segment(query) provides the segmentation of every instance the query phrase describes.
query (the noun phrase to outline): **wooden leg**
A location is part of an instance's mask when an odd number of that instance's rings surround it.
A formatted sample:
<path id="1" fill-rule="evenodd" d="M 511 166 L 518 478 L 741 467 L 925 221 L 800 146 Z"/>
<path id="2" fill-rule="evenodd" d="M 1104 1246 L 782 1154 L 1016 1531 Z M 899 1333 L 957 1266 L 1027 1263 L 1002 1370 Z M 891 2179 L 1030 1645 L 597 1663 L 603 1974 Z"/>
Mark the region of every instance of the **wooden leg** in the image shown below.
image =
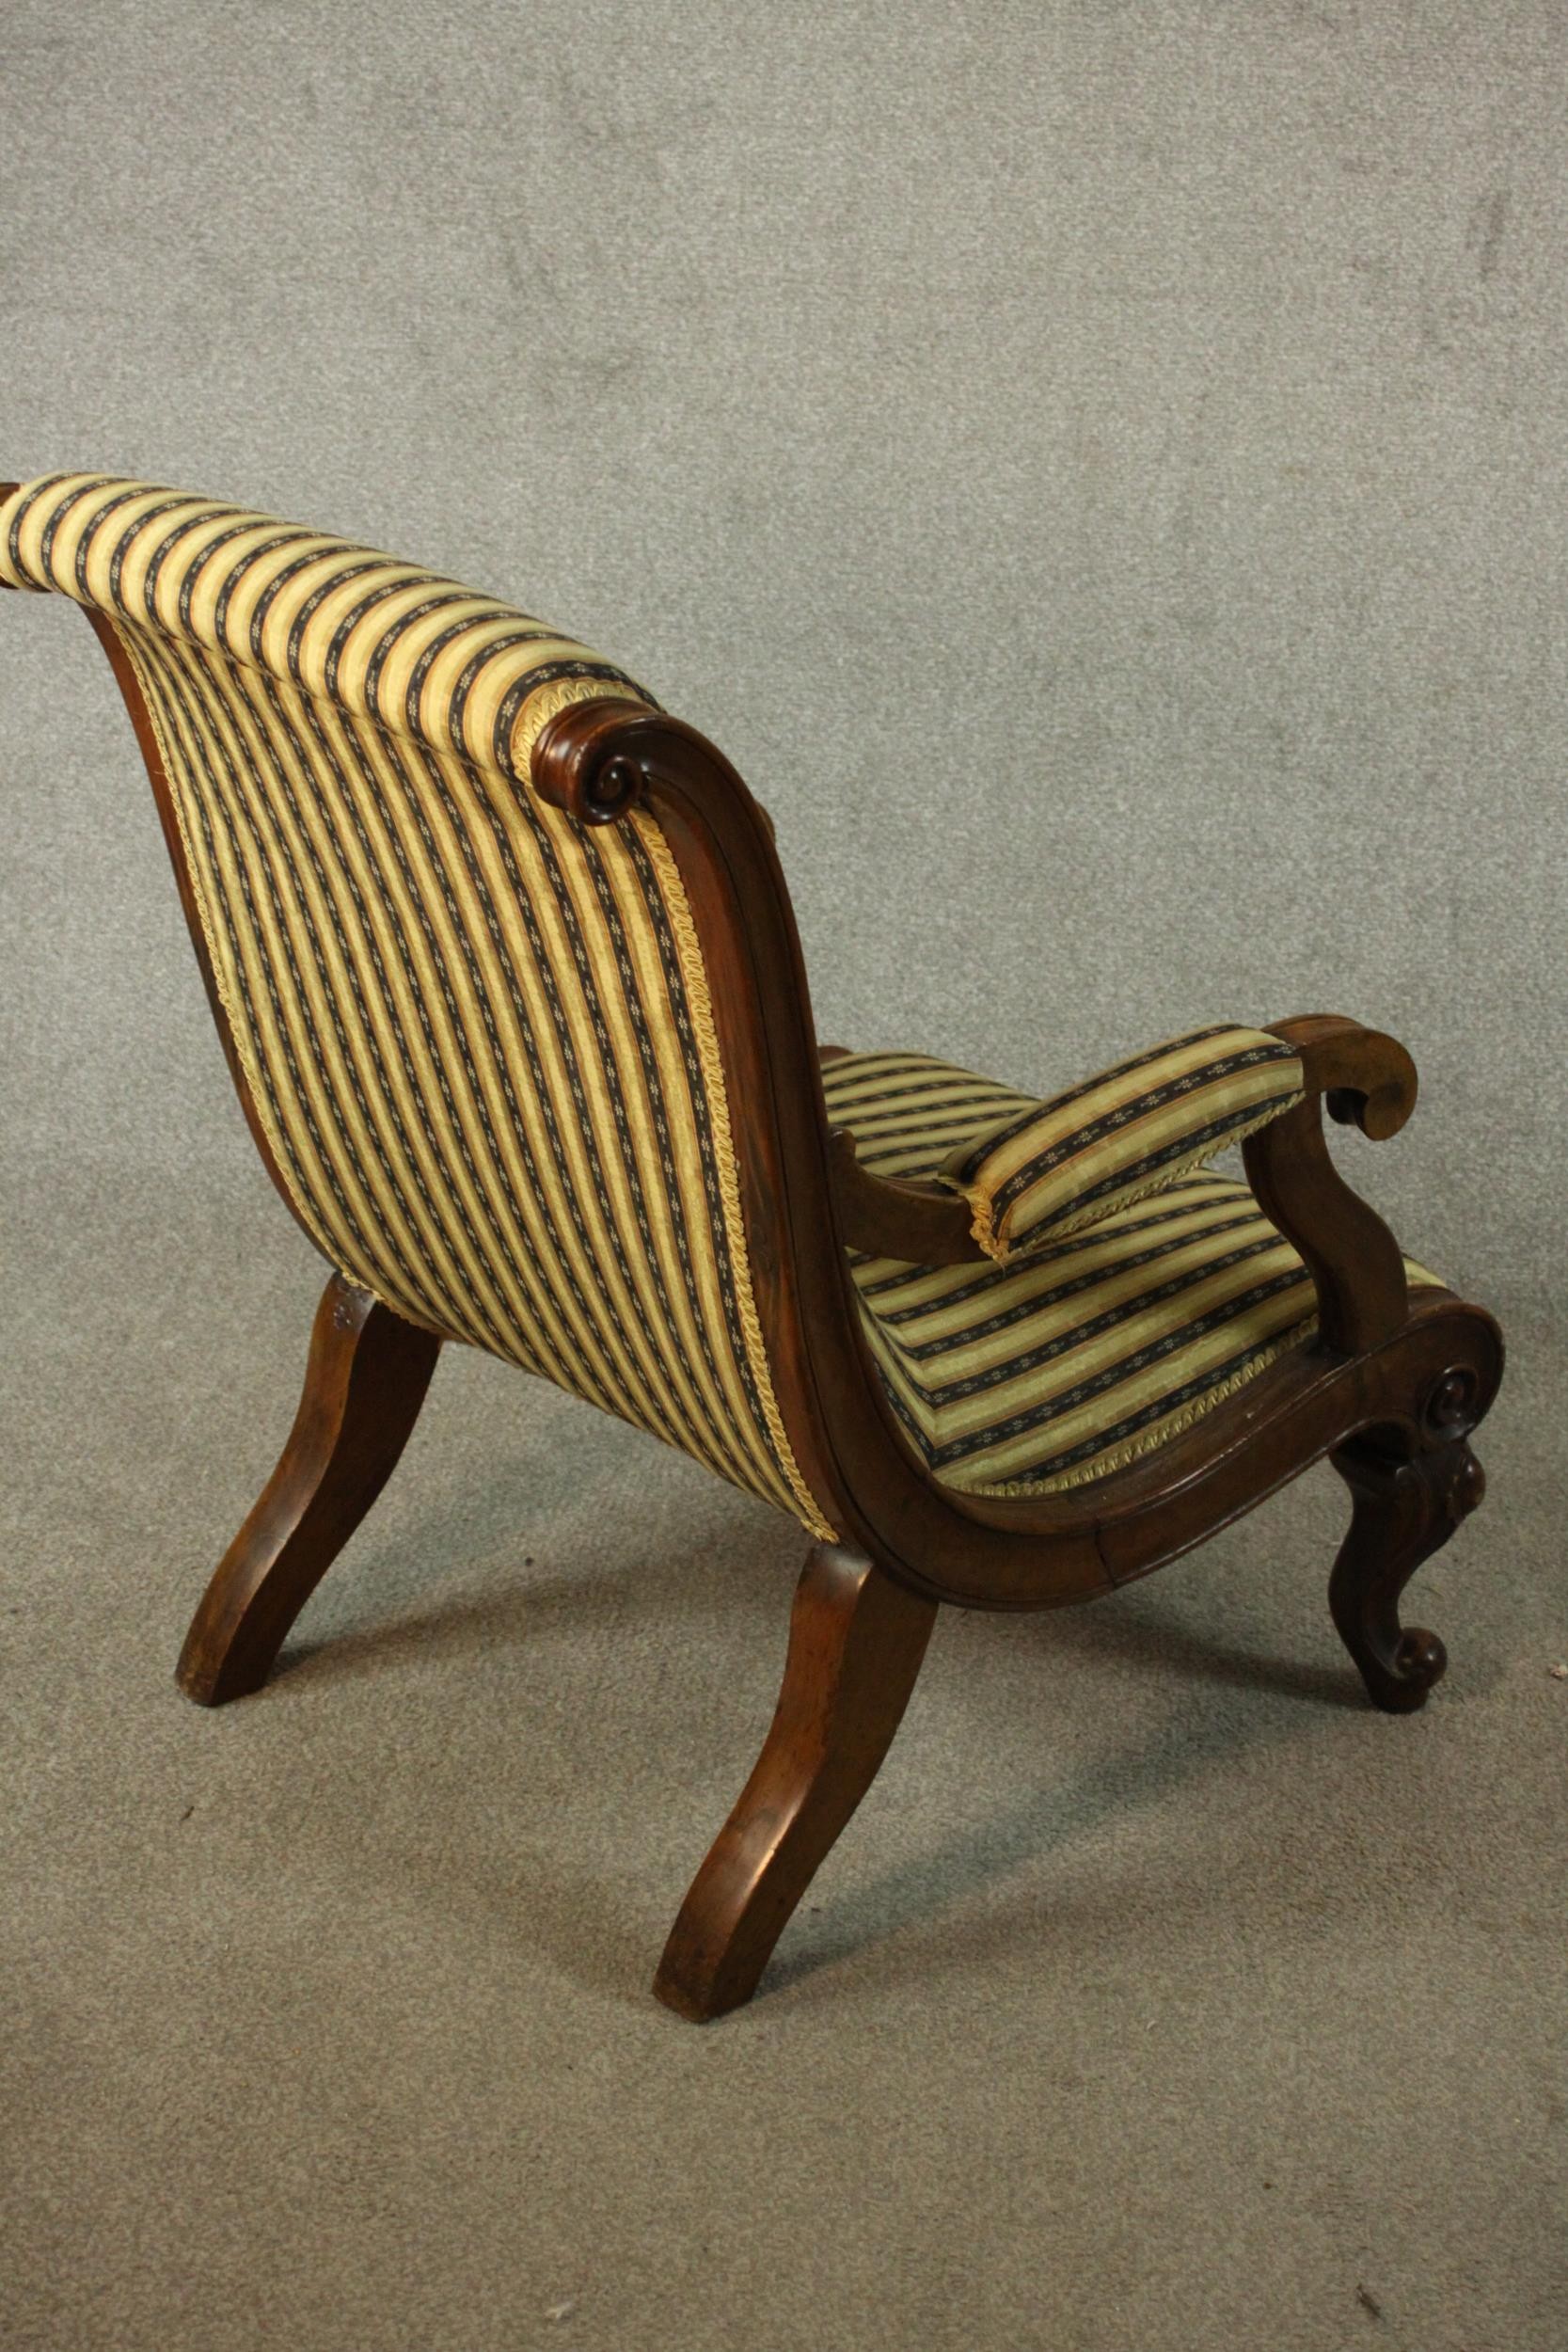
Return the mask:
<path id="1" fill-rule="evenodd" d="M 1400 1456 L 1370 1438 L 1357 1438 L 1335 1454 L 1332 1460 L 1354 1498 L 1352 1523 L 1330 1579 L 1329 1600 L 1335 1625 L 1361 1673 L 1371 1703 L 1387 1712 L 1407 1712 L 1419 1708 L 1447 1666 L 1447 1653 L 1439 1637 L 1419 1628 L 1401 1628 L 1398 1604 L 1403 1588 L 1418 1567 L 1443 1546 L 1484 1495 L 1484 1474 L 1462 1432 L 1423 1452 Z"/>
<path id="2" fill-rule="evenodd" d="M 894 1738 L 917 1677 L 938 1605 L 903 1588 L 863 1555 L 847 1548 L 819 1546 L 808 1558 L 795 1598 L 784 1677 L 773 1723 L 751 1778 L 688 1893 L 666 1947 L 653 1988 L 660 2000 L 689 2019 L 706 2021 L 746 2001 L 753 1992 L 775 1944 L 814 1875 L 869 1787 Z"/>
<path id="3" fill-rule="evenodd" d="M 310 1594 L 371 1507 L 402 1454 L 425 1395 L 442 1342 L 333 1274 L 316 1311 L 303 1394 L 288 1441 L 268 1484 L 216 1570 L 187 1634 L 176 1672 L 180 1688 L 199 1703 L 213 1707 L 253 1692 L 264 1682 L 290 1629 Z"/>

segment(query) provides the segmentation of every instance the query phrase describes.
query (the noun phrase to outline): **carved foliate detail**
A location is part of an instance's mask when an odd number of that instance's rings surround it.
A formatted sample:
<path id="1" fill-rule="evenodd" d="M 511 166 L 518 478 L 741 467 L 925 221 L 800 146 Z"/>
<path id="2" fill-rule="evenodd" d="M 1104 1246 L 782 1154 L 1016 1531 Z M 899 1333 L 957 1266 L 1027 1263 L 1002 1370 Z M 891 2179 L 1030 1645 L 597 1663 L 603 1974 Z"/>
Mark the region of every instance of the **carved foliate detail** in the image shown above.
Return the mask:
<path id="1" fill-rule="evenodd" d="M 1429 1391 L 1421 1414 L 1423 1428 L 1437 1440 L 1412 1455 L 1393 1452 L 1374 1435 L 1364 1435 L 1334 1454 L 1334 1464 L 1353 1493 L 1353 1522 L 1335 1565 L 1328 1594 L 1334 1621 L 1361 1673 L 1372 1704 L 1386 1711 L 1406 1712 L 1419 1708 L 1447 1667 L 1447 1651 L 1436 1633 L 1399 1623 L 1399 1597 L 1415 1571 L 1448 1541 L 1485 1494 L 1485 1475 L 1465 1438 L 1481 1392 L 1476 1374 L 1463 1367 L 1446 1371 Z"/>

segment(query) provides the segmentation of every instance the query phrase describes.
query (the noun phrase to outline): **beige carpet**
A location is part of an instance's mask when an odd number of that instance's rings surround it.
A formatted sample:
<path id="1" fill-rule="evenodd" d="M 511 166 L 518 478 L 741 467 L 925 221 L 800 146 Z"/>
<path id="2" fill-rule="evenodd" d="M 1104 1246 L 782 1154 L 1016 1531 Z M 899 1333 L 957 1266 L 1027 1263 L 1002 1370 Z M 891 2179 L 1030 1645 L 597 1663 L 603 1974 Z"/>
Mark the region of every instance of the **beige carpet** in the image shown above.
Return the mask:
<path id="1" fill-rule="evenodd" d="M 224 1196 L 98 1190 L 63 1168 L 23 1230 L 24 1309 L 8 1345 L 7 1859 L 1 2342 L 14 2347 L 594 2347 L 1341 2346 L 1553 2352 L 1562 2315 L 1562 1871 L 1560 1504 L 1533 1475 L 1528 1359 L 1485 1447 L 1494 1497 L 1418 1587 L 1454 1664 L 1423 1717 L 1391 1722 L 1365 1708 L 1323 1609 L 1323 1576 L 1343 1518 L 1337 1481 L 1323 1471 L 1191 1561 L 1114 1603 L 1026 1623 L 947 1614 L 899 1742 L 747 2012 L 696 2030 L 656 2007 L 646 1988 L 670 1916 L 768 1722 L 800 1546 L 784 1525 L 641 1438 L 485 1359 L 450 1355 L 401 1474 L 312 1605 L 275 1685 L 221 1714 L 196 1710 L 169 1682 L 184 1616 L 286 1425 L 315 1278 L 258 1183 Z"/>

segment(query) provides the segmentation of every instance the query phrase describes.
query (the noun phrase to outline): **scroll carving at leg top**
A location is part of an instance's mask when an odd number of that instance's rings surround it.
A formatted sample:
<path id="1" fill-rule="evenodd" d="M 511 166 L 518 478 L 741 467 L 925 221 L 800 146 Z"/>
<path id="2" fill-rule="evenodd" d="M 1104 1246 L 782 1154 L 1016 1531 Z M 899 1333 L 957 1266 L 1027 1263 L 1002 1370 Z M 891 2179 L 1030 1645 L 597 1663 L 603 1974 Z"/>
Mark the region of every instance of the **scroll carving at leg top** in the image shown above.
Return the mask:
<path id="1" fill-rule="evenodd" d="M 1331 1457 L 1354 1498 L 1352 1524 L 1336 1562 L 1329 1586 L 1330 1613 L 1375 1705 L 1387 1712 L 1410 1712 L 1421 1706 L 1447 1667 L 1447 1650 L 1436 1633 L 1400 1622 L 1399 1604 L 1403 1589 L 1420 1565 L 1444 1546 L 1485 1494 L 1485 1475 L 1467 1440 L 1479 1413 L 1479 1382 L 1466 1367 L 1448 1370 L 1430 1391 L 1419 1418 L 1419 1439 L 1414 1450 L 1395 1443 L 1392 1433 L 1369 1432 L 1350 1441 Z"/>

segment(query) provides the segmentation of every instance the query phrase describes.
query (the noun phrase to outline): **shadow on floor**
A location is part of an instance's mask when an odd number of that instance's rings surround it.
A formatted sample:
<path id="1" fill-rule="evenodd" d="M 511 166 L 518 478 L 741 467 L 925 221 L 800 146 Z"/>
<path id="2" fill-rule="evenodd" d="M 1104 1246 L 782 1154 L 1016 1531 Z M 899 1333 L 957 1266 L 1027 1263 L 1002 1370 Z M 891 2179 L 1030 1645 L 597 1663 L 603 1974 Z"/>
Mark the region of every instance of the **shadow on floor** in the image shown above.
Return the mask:
<path id="1" fill-rule="evenodd" d="M 1214 1684 L 1291 1707 L 1180 1706 L 1132 1749 L 1107 1747 L 1090 1766 L 1018 1788 L 986 1821 L 968 1823 L 835 1900 L 829 1909 L 802 1909 L 762 1988 L 762 2001 L 872 1946 L 902 1945 L 882 1956 L 894 1971 L 926 1968 L 944 1914 L 1048 1851 L 1069 1848 L 1109 1820 L 1161 1800 L 1172 1788 L 1309 1728 L 1311 1707 L 1361 1710 L 1366 1705 L 1354 1669 L 1303 1663 L 1244 1649 L 1151 1605 L 1142 1593 L 998 1625 L 996 1638 L 1038 1648 L 1043 1663 L 1069 1653 L 1087 1675 L 1158 1679 L 1190 1693 Z M 649 1615 L 674 1624 L 754 1610 L 759 1648 L 775 1645 L 782 1667 L 790 1573 L 786 1545 L 776 1575 L 736 1577 L 734 1561 L 698 1551 L 673 1560 L 570 1573 L 520 1566 L 492 1589 L 474 1592 L 468 1562 L 463 1590 L 436 1595 L 405 1613 L 286 1652 L 278 1674 L 304 1686 L 406 1671 L 411 1661 L 461 1659 Z M 641 1904 L 530 1833 L 519 1816 L 519 1846 L 528 1849 L 528 1934 L 563 1976 L 620 1999 L 642 2002 L 653 1962 Z M 1037 1931 L 1037 1923 L 1010 1915 L 976 1924 L 979 1943 Z M 715 1832 L 740 1782 L 714 1787 L 712 1819 Z M 374 1559 L 367 1564 L 366 1617 L 373 1608 Z M 912 1923 L 931 1924 L 933 1934 L 901 1935 Z M 954 1613 L 974 1627 L 980 1613 Z"/>

